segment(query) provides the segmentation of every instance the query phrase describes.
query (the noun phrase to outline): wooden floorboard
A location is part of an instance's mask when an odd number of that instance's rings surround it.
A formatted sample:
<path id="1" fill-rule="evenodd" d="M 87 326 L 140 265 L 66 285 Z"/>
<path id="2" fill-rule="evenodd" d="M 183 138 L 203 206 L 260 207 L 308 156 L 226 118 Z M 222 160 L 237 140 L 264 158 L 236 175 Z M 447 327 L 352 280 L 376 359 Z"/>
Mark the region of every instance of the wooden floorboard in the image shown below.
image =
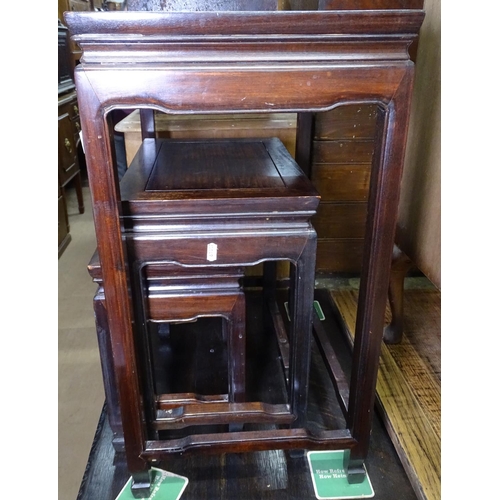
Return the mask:
<path id="1" fill-rule="evenodd" d="M 383 421 L 418 497 L 422 500 L 437 500 L 441 498 L 440 462 L 441 458 L 441 405 L 440 328 L 440 292 L 427 284 L 425 278 L 412 278 L 406 288 L 404 297 L 405 317 L 405 329 L 402 342 L 396 345 L 382 345 L 379 374 L 377 384 L 377 402 Z M 341 287 L 330 292 L 333 304 L 342 320 L 351 339 L 354 337 L 358 290 L 354 287 Z M 385 320 L 390 321 L 390 311 L 388 306 Z"/>

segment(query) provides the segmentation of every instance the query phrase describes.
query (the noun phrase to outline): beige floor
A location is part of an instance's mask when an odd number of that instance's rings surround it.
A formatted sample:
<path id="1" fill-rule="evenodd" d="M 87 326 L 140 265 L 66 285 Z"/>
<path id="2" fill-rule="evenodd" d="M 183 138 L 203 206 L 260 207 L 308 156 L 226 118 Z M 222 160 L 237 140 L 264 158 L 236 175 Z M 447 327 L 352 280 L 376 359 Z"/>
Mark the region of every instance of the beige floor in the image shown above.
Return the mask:
<path id="1" fill-rule="evenodd" d="M 84 188 L 86 212 L 82 215 L 78 213 L 74 188 L 70 187 L 67 192 L 70 229 L 72 240 L 58 262 L 58 286 L 59 354 L 58 358 L 59 380 L 59 407 L 58 412 L 59 424 L 58 465 L 59 479 L 59 500 L 75 500 L 77 496 L 98 421 L 104 401 L 104 395 L 92 305 L 92 301 L 96 288 L 87 272 L 86 266 L 95 248 L 95 239 L 89 192 L 88 188 Z"/>

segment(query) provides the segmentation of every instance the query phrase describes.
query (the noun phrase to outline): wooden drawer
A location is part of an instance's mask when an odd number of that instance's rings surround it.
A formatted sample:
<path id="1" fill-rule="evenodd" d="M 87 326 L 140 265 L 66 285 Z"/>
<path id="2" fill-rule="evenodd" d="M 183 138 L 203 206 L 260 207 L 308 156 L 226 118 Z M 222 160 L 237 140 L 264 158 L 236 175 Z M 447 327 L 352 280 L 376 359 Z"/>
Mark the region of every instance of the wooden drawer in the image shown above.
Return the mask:
<path id="1" fill-rule="evenodd" d="M 371 169 L 371 165 L 367 164 L 351 164 L 347 165 L 321 164 L 313 164 L 311 172 L 311 180 L 321 195 L 322 203 L 328 201 L 367 201 Z"/>
<path id="2" fill-rule="evenodd" d="M 363 238 L 367 212 L 367 203 L 321 203 L 316 215 L 312 218 L 312 222 L 319 238 Z"/>
<path id="3" fill-rule="evenodd" d="M 361 270 L 363 247 L 364 239 L 318 239 L 316 269 L 318 272 L 335 273 L 352 273 L 357 274 Z"/>
<path id="4" fill-rule="evenodd" d="M 311 147 L 311 179 L 321 195 L 321 201 L 317 214 L 312 221 L 318 235 L 317 271 L 333 273 L 359 273 L 361 268 L 371 167 L 375 143 L 374 141 L 377 115 L 377 105 L 358 104 L 341 106 L 330 111 L 315 114 L 314 121 L 313 139 Z"/>
<path id="5" fill-rule="evenodd" d="M 68 114 L 72 123 L 73 132 L 75 141 L 75 145 L 79 143 L 80 138 L 79 134 L 81 129 L 79 116 L 79 112 L 76 94 L 72 94 L 72 96 L 61 104 L 59 108 L 59 114 Z"/>
<path id="6" fill-rule="evenodd" d="M 316 114 L 314 133 L 314 139 L 319 140 L 334 140 L 338 139 L 361 140 L 372 140 L 375 134 L 375 125 L 377 108 L 376 105 L 344 105 L 330 111 Z"/>
<path id="7" fill-rule="evenodd" d="M 347 163 L 366 163 L 371 164 L 374 147 L 374 140 L 368 140 L 352 141 L 337 140 L 333 141 L 314 141 L 312 151 L 312 163 L 334 163 L 338 164 Z"/>
<path id="8" fill-rule="evenodd" d="M 79 118 L 79 111 L 76 96 L 75 97 L 75 98 L 67 102 L 60 108 L 60 112 L 68 113 L 72 121 L 78 120 Z"/>
<path id="9" fill-rule="evenodd" d="M 59 116 L 58 125 L 58 150 L 59 182 L 62 187 L 78 173 L 79 169 L 76 157 L 76 144 L 73 124 L 68 113 L 66 113 Z"/>
<path id="10" fill-rule="evenodd" d="M 68 114 L 69 114 L 74 127 L 75 134 L 77 134 L 79 140 L 79 134 L 81 129 L 80 122 L 79 111 L 77 101 L 75 97 L 75 100 L 67 105 L 68 110 Z"/>

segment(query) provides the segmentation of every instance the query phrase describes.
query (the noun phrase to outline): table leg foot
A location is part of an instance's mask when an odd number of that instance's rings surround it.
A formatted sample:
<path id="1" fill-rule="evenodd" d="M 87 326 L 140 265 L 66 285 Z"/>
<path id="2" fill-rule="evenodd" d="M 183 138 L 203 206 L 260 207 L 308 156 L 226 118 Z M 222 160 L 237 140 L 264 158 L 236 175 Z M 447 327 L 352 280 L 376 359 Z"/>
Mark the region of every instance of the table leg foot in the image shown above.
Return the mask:
<path id="1" fill-rule="evenodd" d="M 151 474 L 150 470 L 143 470 L 145 471 L 136 472 L 132 473 L 132 479 L 131 490 L 134 498 L 149 498 L 151 491 Z"/>
<path id="2" fill-rule="evenodd" d="M 289 454 L 292 459 L 296 459 L 304 457 L 306 453 L 306 450 L 302 449 L 290 449 L 289 452 Z"/>
<path id="3" fill-rule="evenodd" d="M 344 469 L 347 475 L 347 479 L 349 484 L 358 484 L 363 482 L 366 476 L 366 470 L 364 466 L 364 459 L 356 459 L 352 458 L 349 450 L 344 451 Z"/>

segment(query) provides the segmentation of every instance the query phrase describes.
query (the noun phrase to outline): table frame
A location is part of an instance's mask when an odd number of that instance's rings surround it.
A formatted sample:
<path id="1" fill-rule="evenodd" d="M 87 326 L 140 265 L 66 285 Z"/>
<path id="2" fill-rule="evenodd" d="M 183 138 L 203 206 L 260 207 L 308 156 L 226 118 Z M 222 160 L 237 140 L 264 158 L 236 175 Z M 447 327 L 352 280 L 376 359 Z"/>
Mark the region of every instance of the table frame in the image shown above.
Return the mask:
<path id="1" fill-rule="evenodd" d="M 346 415 L 347 429 L 312 436 L 305 428 L 277 430 L 273 439 L 261 442 L 257 449 L 291 448 L 326 449 L 345 449 L 349 480 L 360 481 L 364 475 L 363 463 L 368 451 L 396 221 L 414 74 L 414 66 L 408 55 L 408 48 L 417 35 L 424 17 L 422 10 L 344 11 L 315 12 L 149 12 L 65 13 L 65 19 L 73 38 L 84 51 L 75 76 L 93 207 L 98 250 L 100 255 L 110 331 L 125 435 L 133 437 L 125 442 L 127 459 L 138 488 L 149 481 L 149 461 L 163 452 L 147 439 L 141 403 L 132 328 L 133 308 L 129 292 L 126 248 L 122 237 L 120 196 L 111 137 L 113 131 L 107 119 L 108 112 L 116 108 L 142 108 L 180 114 L 209 113 L 296 112 L 302 113 L 326 111 L 343 104 L 374 103 L 378 105 L 377 138 L 371 176 L 363 262 L 349 392 L 341 399 Z M 229 451 L 224 447 L 215 447 L 213 451 Z"/>

